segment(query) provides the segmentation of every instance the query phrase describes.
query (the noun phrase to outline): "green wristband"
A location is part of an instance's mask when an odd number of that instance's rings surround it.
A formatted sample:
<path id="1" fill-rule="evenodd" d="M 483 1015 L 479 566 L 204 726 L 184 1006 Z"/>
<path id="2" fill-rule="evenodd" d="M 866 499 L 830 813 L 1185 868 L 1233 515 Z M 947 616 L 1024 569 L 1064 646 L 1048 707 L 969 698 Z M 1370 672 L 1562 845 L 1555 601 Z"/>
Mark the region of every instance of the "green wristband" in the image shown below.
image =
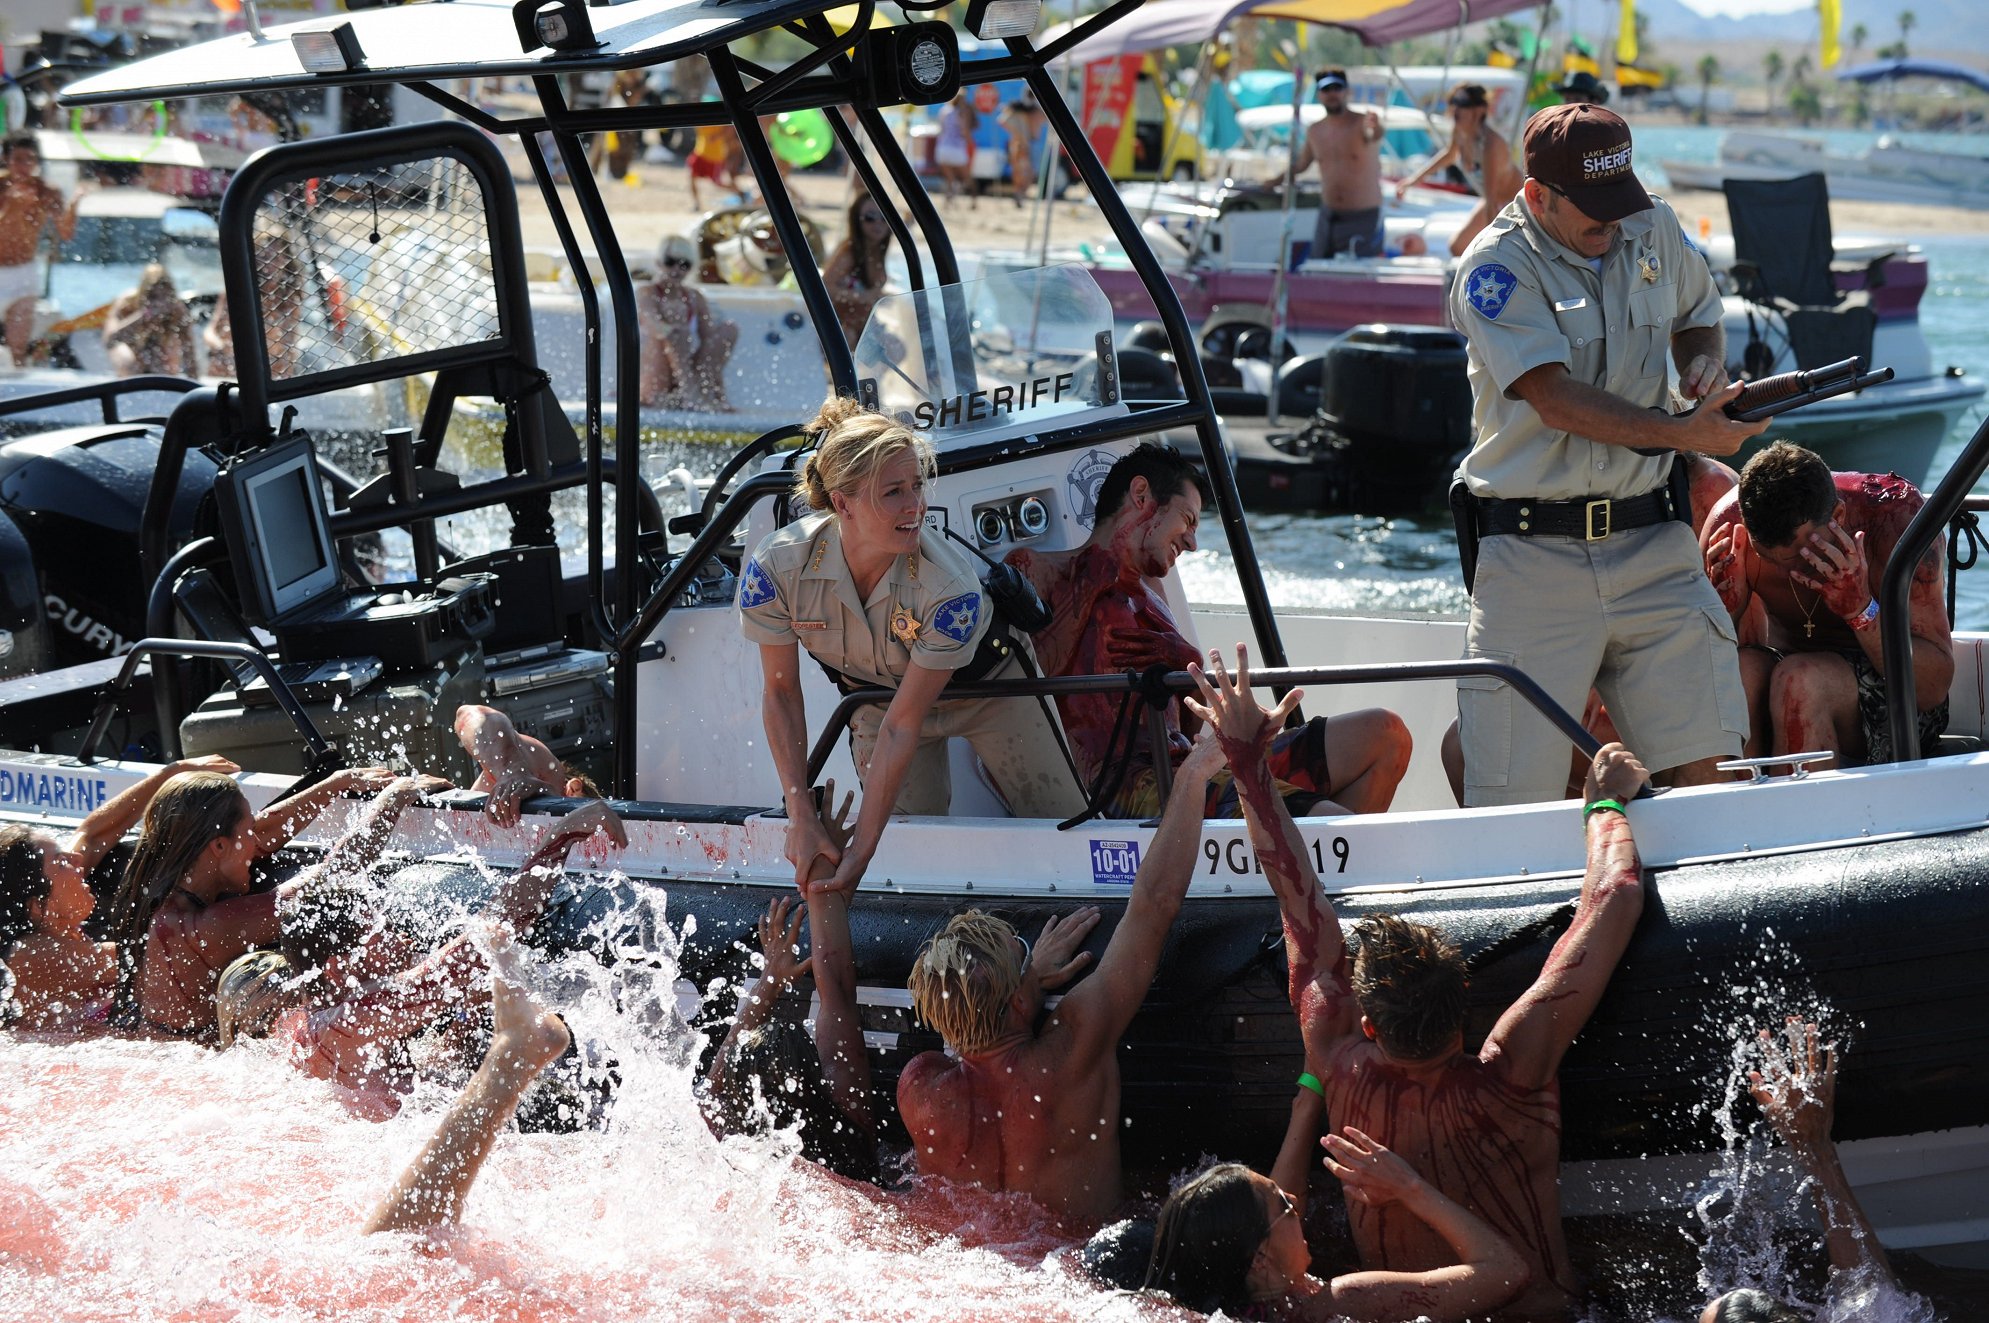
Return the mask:
<path id="1" fill-rule="evenodd" d="M 1588 804 L 1584 807 L 1583 814 L 1584 825 L 1593 814 L 1602 811 L 1612 811 L 1618 814 L 1627 816 L 1625 807 L 1620 801 L 1609 798 L 1602 798 Z"/>
<path id="2" fill-rule="evenodd" d="M 1297 1080 L 1298 1085 L 1313 1091 L 1324 1099 L 1325 1095 L 1322 1082 L 1310 1072 L 1305 1072 L 1300 1075 Z"/>

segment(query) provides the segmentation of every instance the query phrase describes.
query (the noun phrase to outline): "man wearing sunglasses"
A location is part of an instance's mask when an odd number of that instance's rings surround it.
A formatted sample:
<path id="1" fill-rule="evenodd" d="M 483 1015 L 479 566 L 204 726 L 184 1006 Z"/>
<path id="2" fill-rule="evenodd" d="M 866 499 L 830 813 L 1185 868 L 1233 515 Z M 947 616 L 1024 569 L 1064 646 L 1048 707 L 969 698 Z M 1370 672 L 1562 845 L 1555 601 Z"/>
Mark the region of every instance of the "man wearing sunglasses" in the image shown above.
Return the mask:
<path id="1" fill-rule="evenodd" d="M 1451 320 L 1467 337 L 1476 440 L 1460 466 L 1459 527 L 1473 593 L 1466 655 L 1516 664 L 1565 709 L 1579 713 L 1591 686 L 1599 690 L 1625 742 L 1678 785 L 1711 782 L 1718 759 L 1738 756 L 1748 729 L 1733 624 L 1705 574 L 1680 486 L 1672 482 L 1676 451 L 1729 456 L 1767 424 L 1731 421 L 1721 410 L 1741 389 L 1726 377 L 1721 301 L 1704 259 L 1687 245 L 1671 208 L 1649 196 L 1633 172 L 1631 134 L 1621 117 L 1595 105 L 1567 104 L 1539 111 L 1526 126 L 1524 185 L 1464 254 L 1450 297 Z M 1564 795 L 1568 741 L 1501 682 L 1473 675 L 1458 682 L 1466 805 L 1538 802 Z M 1684 412 L 1673 414 L 1669 372 L 1675 364 Z"/>

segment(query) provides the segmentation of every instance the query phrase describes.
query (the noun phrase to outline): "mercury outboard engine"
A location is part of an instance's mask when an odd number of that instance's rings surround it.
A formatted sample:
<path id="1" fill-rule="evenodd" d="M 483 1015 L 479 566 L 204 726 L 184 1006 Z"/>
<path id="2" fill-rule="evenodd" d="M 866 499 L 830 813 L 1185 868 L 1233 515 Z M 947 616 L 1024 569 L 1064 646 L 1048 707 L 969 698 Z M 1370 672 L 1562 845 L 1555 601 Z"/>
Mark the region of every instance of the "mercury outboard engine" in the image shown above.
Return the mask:
<path id="1" fill-rule="evenodd" d="M 1358 499 L 1401 507 L 1439 499 L 1458 456 L 1470 443 L 1472 410 L 1464 337 L 1447 328 L 1374 324 L 1352 329 L 1328 349 L 1320 407 L 1325 425 L 1348 443 L 1349 475 Z"/>
<path id="2" fill-rule="evenodd" d="M 139 525 L 161 446 L 158 426 L 126 424 L 50 431 L 0 444 L 0 510 L 6 517 L 0 529 L 0 629 L 15 631 L 14 656 L 0 655 L 0 676 L 72 665 L 120 655 L 143 635 L 148 588 L 139 571 Z M 187 455 L 171 513 L 174 546 L 186 540 L 202 497 L 213 488 L 217 468 L 207 456 L 195 450 Z M 17 616 L 28 610 L 46 637 L 24 649 Z M 39 650 L 40 655 L 22 665 L 23 652 Z"/>

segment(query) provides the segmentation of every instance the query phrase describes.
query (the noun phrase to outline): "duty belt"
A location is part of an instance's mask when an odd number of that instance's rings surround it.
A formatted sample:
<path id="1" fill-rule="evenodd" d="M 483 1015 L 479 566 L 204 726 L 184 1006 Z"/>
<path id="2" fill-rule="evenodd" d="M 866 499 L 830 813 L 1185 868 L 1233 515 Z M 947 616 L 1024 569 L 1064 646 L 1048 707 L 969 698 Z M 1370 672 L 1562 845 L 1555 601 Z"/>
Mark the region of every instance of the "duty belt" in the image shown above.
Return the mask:
<path id="1" fill-rule="evenodd" d="M 1481 498 L 1477 503 L 1476 517 L 1480 536 L 1506 535 L 1575 537 L 1592 542 L 1604 540 L 1614 534 L 1681 518 L 1668 483 L 1636 497 L 1583 499 L 1559 501 Z"/>

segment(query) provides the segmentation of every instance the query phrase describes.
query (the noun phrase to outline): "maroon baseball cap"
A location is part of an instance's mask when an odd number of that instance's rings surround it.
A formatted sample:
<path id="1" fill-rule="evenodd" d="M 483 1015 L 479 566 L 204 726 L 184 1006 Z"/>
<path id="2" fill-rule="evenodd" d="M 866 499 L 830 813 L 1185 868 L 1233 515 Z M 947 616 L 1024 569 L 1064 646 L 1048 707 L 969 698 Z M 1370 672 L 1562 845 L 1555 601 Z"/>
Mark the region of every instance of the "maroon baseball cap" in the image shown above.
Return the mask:
<path id="1" fill-rule="evenodd" d="M 1523 144 L 1527 174 L 1564 195 L 1580 212 L 1597 222 L 1612 222 L 1652 207 L 1652 201 L 1632 170 L 1632 149 L 1630 129 L 1621 117 L 1598 105 L 1573 103 L 1544 108 L 1533 115 L 1526 125 Z"/>

